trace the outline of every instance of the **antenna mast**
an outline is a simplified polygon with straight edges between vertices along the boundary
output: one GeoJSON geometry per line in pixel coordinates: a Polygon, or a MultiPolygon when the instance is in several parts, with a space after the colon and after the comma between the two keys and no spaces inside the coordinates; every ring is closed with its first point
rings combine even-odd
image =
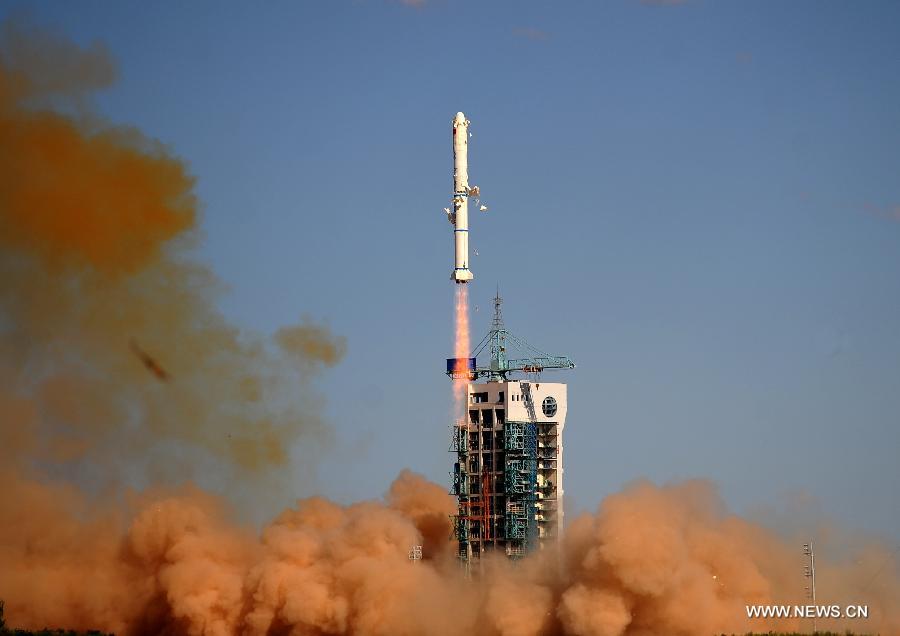
{"type": "MultiPolygon", "coordinates": [[[[808,557],[808,562],[804,567],[804,576],[810,580],[810,585],[806,588],[807,596],[811,599],[814,607],[816,603],[815,566],[813,543],[811,539],[808,543],[803,544],[803,554],[808,557]]],[[[813,625],[814,633],[817,633],[817,607],[813,617],[813,625]]]]}
{"type": "Polygon", "coordinates": [[[489,379],[494,380],[499,380],[504,376],[507,369],[506,348],[506,339],[508,333],[503,323],[502,308],[502,298],[499,292],[499,285],[498,285],[494,301],[494,314],[492,322],[492,328],[489,335],[491,356],[489,379]]]}

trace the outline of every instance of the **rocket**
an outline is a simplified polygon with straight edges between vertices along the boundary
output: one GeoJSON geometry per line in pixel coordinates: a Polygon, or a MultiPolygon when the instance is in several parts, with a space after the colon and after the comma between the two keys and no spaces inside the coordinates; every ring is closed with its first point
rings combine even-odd
{"type": "Polygon", "coordinates": [[[450,221],[454,228],[454,241],[455,249],[454,268],[450,278],[458,284],[464,284],[475,278],[469,268],[468,223],[468,198],[470,194],[478,196],[478,187],[469,188],[468,181],[467,150],[469,121],[462,112],[458,112],[452,122],[452,145],[454,162],[453,169],[454,188],[452,202],[452,211],[448,215],[450,221]]]}

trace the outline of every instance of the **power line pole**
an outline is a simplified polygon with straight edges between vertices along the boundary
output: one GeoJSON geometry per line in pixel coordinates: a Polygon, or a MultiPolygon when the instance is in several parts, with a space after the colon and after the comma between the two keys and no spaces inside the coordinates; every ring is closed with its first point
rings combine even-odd
{"type": "MultiPolygon", "coordinates": [[[[803,544],[804,555],[807,556],[808,563],[804,567],[804,576],[810,580],[810,584],[806,588],[807,597],[811,599],[814,607],[816,605],[815,563],[813,543],[811,540],[807,543],[803,544]]],[[[817,633],[817,608],[814,608],[813,622],[814,634],[817,633]]]]}

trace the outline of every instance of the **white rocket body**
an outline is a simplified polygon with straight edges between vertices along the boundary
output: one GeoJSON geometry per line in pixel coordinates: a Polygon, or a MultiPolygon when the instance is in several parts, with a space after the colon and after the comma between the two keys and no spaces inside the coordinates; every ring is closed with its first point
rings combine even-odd
{"type": "Polygon", "coordinates": [[[450,216],[451,222],[454,226],[454,236],[455,250],[454,269],[450,278],[458,284],[463,284],[475,278],[469,269],[468,222],[468,199],[469,193],[467,155],[468,129],[469,122],[462,112],[458,112],[452,123],[452,141],[454,161],[454,180],[453,211],[450,216]]]}

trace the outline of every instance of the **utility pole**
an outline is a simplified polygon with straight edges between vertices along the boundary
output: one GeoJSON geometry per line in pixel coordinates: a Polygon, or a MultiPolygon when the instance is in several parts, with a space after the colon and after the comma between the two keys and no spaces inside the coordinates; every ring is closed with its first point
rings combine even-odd
{"type": "MultiPolygon", "coordinates": [[[[803,544],[803,552],[808,561],[804,568],[804,576],[810,580],[810,584],[806,588],[807,597],[811,599],[814,607],[816,603],[815,564],[814,549],[812,539],[807,543],[803,544]]],[[[817,633],[817,608],[814,608],[813,622],[814,634],[817,633]]]]}

